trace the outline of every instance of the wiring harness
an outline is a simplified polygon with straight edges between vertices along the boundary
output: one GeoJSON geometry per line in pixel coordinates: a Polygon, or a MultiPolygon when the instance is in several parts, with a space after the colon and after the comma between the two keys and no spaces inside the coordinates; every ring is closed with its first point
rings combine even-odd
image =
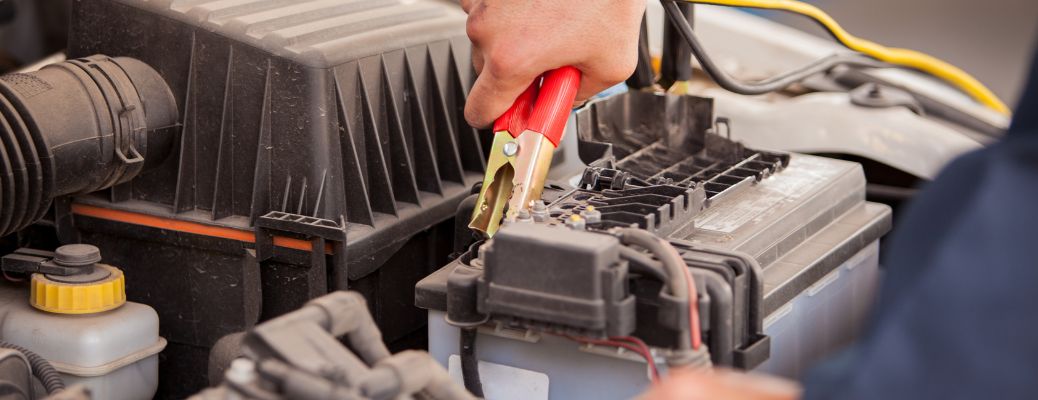
{"type": "Polygon", "coordinates": [[[893,65],[915,69],[941,79],[960,89],[980,103],[1004,115],[1010,114],[1010,108],[989,89],[976,79],[958,67],[929,55],[914,50],[886,47],[874,42],[859,38],[846,31],[830,16],[815,6],[794,0],[661,0],[668,17],[692,48],[692,52],[704,69],[721,87],[733,92],[743,94],[761,94],[783,89],[808,77],[840,65],[875,68],[893,65]],[[750,83],[739,82],[726,74],[714,63],[698,40],[689,23],[677,5],[678,1],[690,3],[785,11],[809,17],[828,31],[833,38],[855,53],[833,55],[784,74],[758,82],[750,83]]]}

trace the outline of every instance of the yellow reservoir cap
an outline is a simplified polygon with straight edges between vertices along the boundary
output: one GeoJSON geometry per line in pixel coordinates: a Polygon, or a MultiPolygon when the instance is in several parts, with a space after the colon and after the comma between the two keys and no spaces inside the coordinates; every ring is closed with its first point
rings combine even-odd
{"type": "Polygon", "coordinates": [[[110,274],[103,279],[94,282],[80,283],[63,282],[51,279],[43,274],[33,274],[31,280],[31,287],[30,304],[37,309],[48,312],[62,314],[90,314],[108,311],[119,307],[126,303],[124,274],[121,270],[112,266],[103,264],[96,264],[95,268],[107,270],[110,274]]]}

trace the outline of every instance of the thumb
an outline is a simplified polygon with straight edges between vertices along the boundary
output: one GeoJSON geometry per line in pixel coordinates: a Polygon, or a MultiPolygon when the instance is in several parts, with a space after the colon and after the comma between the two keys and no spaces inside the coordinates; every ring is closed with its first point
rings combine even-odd
{"type": "Polygon", "coordinates": [[[505,78],[495,76],[493,68],[483,68],[482,72],[477,78],[467,99],[464,114],[467,121],[472,127],[481,128],[490,126],[496,119],[507,111],[519,96],[538,76],[537,74],[513,74],[505,78]]]}

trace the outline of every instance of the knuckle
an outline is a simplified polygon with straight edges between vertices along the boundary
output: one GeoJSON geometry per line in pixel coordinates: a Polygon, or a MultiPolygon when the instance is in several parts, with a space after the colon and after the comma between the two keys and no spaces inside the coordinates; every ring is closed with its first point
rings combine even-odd
{"type": "Polygon", "coordinates": [[[629,57],[622,60],[617,65],[616,75],[613,78],[619,82],[625,80],[631,76],[635,70],[637,66],[637,57],[629,57]]]}
{"type": "Polygon", "coordinates": [[[638,59],[636,47],[616,53],[620,55],[610,59],[601,64],[602,68],[599,78],[611,84],[619,83],[629,78],[636,68],[638,59]]]}
{"type": "Polygon", "coordinates": [[[467,35],[473,43],[479,43],[481,39],[483,39],[485,33],[483,26],[484,25],[479,18],[470,15],[466,23],[466,33],[467,35]]]}
{"type": "Polygon", "coordinates": [[[493,77],[503,78],[513,75],[517,69],[519,60],[512,52],[506,51],[492,51],[484,56],[484,70],[489,72],[493,77]]]}
{"type": "Polygon", "coordinates": [[[602,72],[599,78],[604,81],[610,84],[615,84],[624,81],[633,73],[636,66],[636,62],[629,62],[625,60],[619,60],[614,64],[609,66],[602,72]]]}
{"type": "Polygon", "coordinates": [[[486,16],[485,8],[475,5],[470,9],[468,11],[468,16],[466,20],[466,33],[473,42],[477,43],[481,40],[487,38],[492,31],[488,29],[488,19],[486,16]]]}

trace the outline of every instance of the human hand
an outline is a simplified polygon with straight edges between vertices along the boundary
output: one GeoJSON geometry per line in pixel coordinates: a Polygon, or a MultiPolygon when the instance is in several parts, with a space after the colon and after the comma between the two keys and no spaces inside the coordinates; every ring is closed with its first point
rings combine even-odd
{"type": "Polygon", "coordinates": [[[634,70],[637,60],[637,49],[640,24],[645,7],[645,0],[462,0],[462,6],[468,14],[467,33],[473,44],[472,58],[475,69],[479,75],[468,97],[465,109],[466,120],[474,127],[486,127],[507,110],[518,96],[543,72],[571,64],[582,72],[581,86],[577,94],[575,106],[597,93],[627,79],[634,70]]]}
{"type": "Polygon", "coordinates": [[[794,400],[800,398],[802,390],[798,383],[775,377],[720,369],[708,370],[686,369],[673,370],[659,383],[650,388],[639,400],[714,400],[718,399],[731,400],[794,400]]]}

